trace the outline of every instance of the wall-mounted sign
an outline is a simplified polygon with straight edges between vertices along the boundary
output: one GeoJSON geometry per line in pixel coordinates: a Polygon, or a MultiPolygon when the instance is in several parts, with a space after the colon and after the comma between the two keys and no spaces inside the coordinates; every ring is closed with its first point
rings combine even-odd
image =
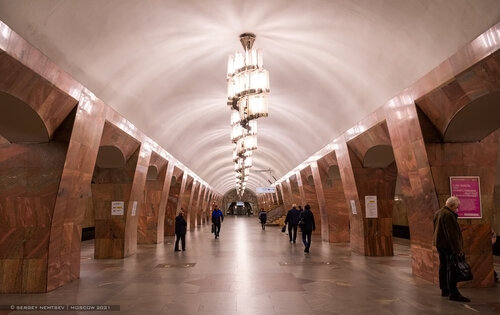
{"type": "Polygon", "coordinates": [[[353,215],[357,214],[356,203],[355,205],[355,200],[350,200],[351,210],[352,210],[352,214],[355,214],[353,215]]]}
{"type": "Polygon", "coordinates": [[[458,210],[458,218],[482,218],[481,204],[480,195],[480,178],[477,176],[450,176],[450,187],[451,195],[460,198],[460,204],[458,210]]]}
{"type": "Polygon", "coordinates": [[[275,187],[257,187],[256,189],[256,193],[275,193],[276,191],[275,187]]]}
{"type": "Polygon", "coordinates": [[[377,218],[378,216],[377,200],[377,196],[365,196],[365,208],[366,218],[377,218]]]}
{"type": "Polygon", "coordinates": [[[111,214],[112,216],[119,215],[124,215],[124,201],[112,201],[111,204],[111,214]]]}
{"type": "Polygon", "coordinates": [[[132,216],[136,216],[137,208],[137,201],[133,201],[132,209],[131,214],[132,216]]]}

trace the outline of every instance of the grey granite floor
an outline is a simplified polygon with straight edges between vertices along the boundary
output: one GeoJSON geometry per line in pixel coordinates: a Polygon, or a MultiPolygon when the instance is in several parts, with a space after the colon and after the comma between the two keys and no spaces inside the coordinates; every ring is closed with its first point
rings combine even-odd
{"type": "Polygon", "coordinates": [[[0,311],[0,314],[226,314],[287,314],[456,314],[500,314],[500,286],[483,289],[461,289],[463,294],[472,299],[472,303],[453,302],[441,297],[436,285],[411,275],[408,240],[395,239],[395,255],[391,257],[366,257],[351,253],[348,245],[323,243],[314,237],[310,254],[304,254],[302,243],[291,244],[279,227],[268,227],[263,232],[256,218],[227,216],[222,226],[220,239],[215,239],[206,225],[187,234],[187,250],[183,252],[173,252],[173,238],[167,238],[164,244],[150,245],[139,245],[137,254],[122,260],[93,260],[93,241],[87,241],[82,244],[81,279],[46,294],[0,294],[0,304],[4,308],[11,305],[80,305],[102,305],[120,309],[120,311],[88,312],[46,311],[0,311]]]}

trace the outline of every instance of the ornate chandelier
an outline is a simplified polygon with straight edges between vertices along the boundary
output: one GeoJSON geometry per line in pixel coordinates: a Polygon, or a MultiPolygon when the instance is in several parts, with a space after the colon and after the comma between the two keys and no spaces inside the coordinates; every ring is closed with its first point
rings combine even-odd
{"type": "Polygon", "coordinates": [[[256,36],[252,33],[244,33],[240,35],[240,41],[244,48],[244,53],[238,52],[229,56],[227,73],[228,91],[228,99],[227,104],[230,108],[231,112],[231,140],[235,145],[233,149],[233,159],[236,178],[236,189],[239,196],[243,195],[248,179],[250,169],[252,165],[252,151],[257,149],[257,118],[268,116],[268,110],[267,95],[270,91],[269,86],[269,74],[267,70],[263,68],[263,59],[261,50],[252,49],[256,36]]]}

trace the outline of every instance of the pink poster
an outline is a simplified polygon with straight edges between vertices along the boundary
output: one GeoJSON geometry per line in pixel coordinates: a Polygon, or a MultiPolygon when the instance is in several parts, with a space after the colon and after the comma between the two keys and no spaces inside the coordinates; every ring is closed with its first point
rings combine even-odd
{"type": "Polygon", "coordinates": [[[451,195],[458,197],[460,200],[460,205],[458,210],[458,214],[459,218],[482,218],[480,195],[480,180],[478,176],[451,176],[450,181],[451,195]]]}

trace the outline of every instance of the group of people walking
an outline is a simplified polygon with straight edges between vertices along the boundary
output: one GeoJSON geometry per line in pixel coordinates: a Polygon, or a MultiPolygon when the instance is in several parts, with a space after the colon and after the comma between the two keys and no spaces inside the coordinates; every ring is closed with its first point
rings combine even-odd
{"type": "Polygon", "coordinates": [[[304,206],[304,210],[299,206],[298,210],[297,205],[293,204],[291,209],[287,213],[285,220],[285,226],[288,226],[288,234],[290,243],[296,243],[297,234],[299,227],[302,234],[302,241],[305,247],[304,252],[308,254],[311,244],[311,239],[312,233],[316,228],[315,223],[314,216],[310,209],[310,205],[308,204],[304,206]]]}

